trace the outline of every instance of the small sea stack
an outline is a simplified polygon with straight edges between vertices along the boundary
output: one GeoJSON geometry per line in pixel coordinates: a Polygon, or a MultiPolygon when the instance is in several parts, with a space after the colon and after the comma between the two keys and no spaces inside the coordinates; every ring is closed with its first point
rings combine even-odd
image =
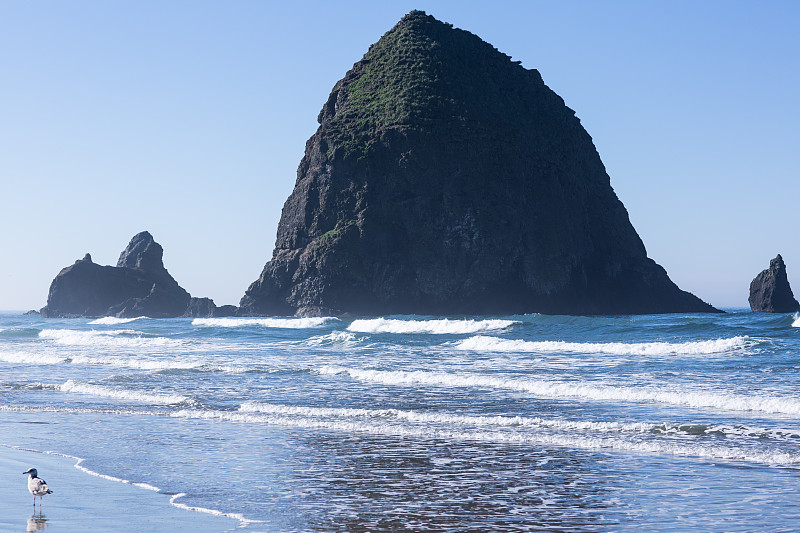
{"type": "Polygon", "coordinates": [[[709,312],[719,311],[674,284],[661,266],[651,259],[615,192],[594,144],[573,111],[544,82],[538,70],[527,69],[475,35],[413,10],[373,46],[334,87],[318,116],[319,129],[307,142],[294,189],[283,207],[273,256],[240,301],[240,313],[254,315],[512,314],[517,313],[578,314],[592,315],[709,312]]]}
{"type": "MultiPolygon", "coordinates": [[[[42,317],[99,317],[110,316],[130,318],[144,316],[155,318],[167,318],[185,316],[220,316],[212,300],[205,298],[193,298],[169,273],[163,263],[163,249],[146,230],[133,237],[127,247],[123,250],[115,267],[95,264],[88,253],[80,260],[61,270],[51,283],[46,306],[40,310],[42,317]]],[[[228,316],[236,311],[229,306],[223,306],[223,316],[228,316]]]]}
{"type": "Polygon", "coordinates": [[[789,283],[785,264],[782,257],[779,253],[775,258],[771,260],[769,268],[764,270],[753,279],[750,285],[749,304],[753,312],[788,313],[800,311],[800,303],[795,299],[789,283]]]}

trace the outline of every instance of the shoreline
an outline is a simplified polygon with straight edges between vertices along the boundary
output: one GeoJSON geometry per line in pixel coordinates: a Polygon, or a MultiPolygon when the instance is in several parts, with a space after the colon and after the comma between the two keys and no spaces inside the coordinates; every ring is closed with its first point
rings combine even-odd
{"type": "Polygon", "coordinates": [[[239,529],[255,522],[238,515],[183,504],[178,501],[185,493],[166,493],[151,485],[133,482],[98,473],[80,465],[84,459],[53,451],[40,451],[0,443],[0,531],[40,531],[51,525],[61,531],[134,533],[139,531],[168,532],[183,530],[204,533],[220,533],[239,529]],[[46,480],[53,493],[44,497],[41,506],[37,497],[34,509],[32,496],[27,489],[27,477],[21,474],[30,467],[36,467],[41,477],[46,480]]]}

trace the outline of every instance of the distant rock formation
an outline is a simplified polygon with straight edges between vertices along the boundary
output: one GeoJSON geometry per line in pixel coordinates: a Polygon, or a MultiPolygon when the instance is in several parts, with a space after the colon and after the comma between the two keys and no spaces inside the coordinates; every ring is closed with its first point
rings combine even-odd
{"type": "Polygon", "coordinates": [[[216,306],[211,298],[200,298],[192,297],[186,310],[183,316],[188,317],[226,317],[237,316],[238,312],[238,307],[230,305],[216,306]]]}
{"type": "Polygon", "coordinates": [[[80,260],[62,270],[51,283],[47,304],[41,311],[43,317],[101,317],[105,316],[162,318],[186,316],[196,316],[186,313],[203,312],[202,316],[215,316],[216,305],[209,299],[205,298],[203,304],[189,307],[195,299],[176,282],[163,265],[163,249],[153,238],[149,232],[145,231],[134,236],[120,256],[116,267],[96,265],[88,253],[80,260]]]}
{"type": "Polygon", "coordinates": [[[283,207],[273,256],[240,301],[240,312],[248,315],[499,314],[539,312],[553,314],[631,314],[718,311],[691,294],[678,289],[663,268],[650,259],[611,183],[590,137],[561,98],[545,85],[538,71],[526,69],[474,35],[414,10],[378,41],[334,87],[318,118],[321,126],[307,142],[294,190],[283,207]]]}
{"type": "Polygon", "coordinates": [[[795,299],[788,280],[786,269],[782,256],[778,254],[776,258],[771,260],[769,268],[761,272],[751,281],[750,288],[749,302],[752,312],[789,313],[800,310],[800,303],[795,299]]]}

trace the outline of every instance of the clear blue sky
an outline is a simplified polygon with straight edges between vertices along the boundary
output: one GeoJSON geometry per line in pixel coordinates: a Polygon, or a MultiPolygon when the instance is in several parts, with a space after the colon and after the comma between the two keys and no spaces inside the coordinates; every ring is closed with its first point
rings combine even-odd
{"type": "Polygon", "coordinates": [[[113,265],[132,235],[147,228],[164,247],[167,270],[193,295],[212,297],[218,305],[236,303],[271,256],[281,208],[293,185],[306,140],[317,129],[316,116],[336,81],[409,10],[419,9],[474,33],[530,68],[538,68],[547,84],[573,108],[595,142],[616,190],[652,257],[664,267],[679,286],[720,307],[746,306],[749,282],[779,252],[784,256],[796,293],[800,293],[800,249],[797,236],[800,194],[800,2],[670,1],[367,2],[167,1],[0,1],[0,305],[0,309],[37,309],[45,304],[49,285],[59,270],[90,252],[97,263],[113,265]]]}

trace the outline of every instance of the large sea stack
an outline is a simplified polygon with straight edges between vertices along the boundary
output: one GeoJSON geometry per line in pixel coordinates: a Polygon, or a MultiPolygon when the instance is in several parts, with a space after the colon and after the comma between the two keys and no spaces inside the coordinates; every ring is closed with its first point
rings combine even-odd
{"type": "Polygon", "coordinates": [[[272,258],[241,300],[240,312],[253,315],[500,314],[536,312],[555,314],[630,314],[717,311],[693,295],[679,289],[648,255],[611,183],[593,143],[573,111],[543,81],[537,70],[528,70],[476,36],[414,10],[383,36],[333,89],[318,117],[320,128],[307,142],[294,190],[284,205],[272,258]]]}
{"type": "Polygon", "coordinates": [[[782,257],[779,253],[776,258],[771,260],[769,268],[761,272],[752,280],[750,287],[749,304],[753,312],[790,313],[800,310],[800,303],[795,299],[789,283],[785,264],[782,257]]]}
{"type": "Polygon", "coordinates": [[[163,265],[163,249],[148,231],[136,234],[121,254],[115,267],[98,265],[92,261],[90,254],[61,270],[51,283],[47,304],[41,311],[43,317],[102,317],[106,316],[163,318],[185,316],[222,316],[236,312],[231,306],[216,307],[211,299],[203,298],[192,298],[189,293],[180,286],[163,265]]]}

